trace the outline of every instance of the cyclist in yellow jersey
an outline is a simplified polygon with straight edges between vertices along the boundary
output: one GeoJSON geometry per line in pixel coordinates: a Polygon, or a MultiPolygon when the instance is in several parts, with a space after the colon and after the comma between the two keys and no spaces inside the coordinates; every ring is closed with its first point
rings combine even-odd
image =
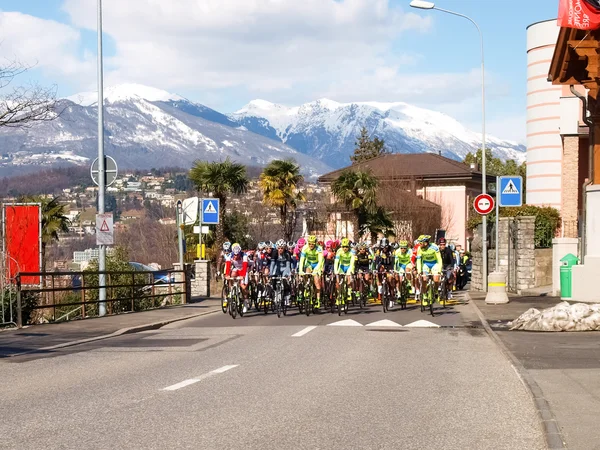
{"type": "Polygon", "coordinates": [[[313,277],[317,294],[317,303],[316,308],[320,308],[321,294],[321,278],[324,262],[322,249],[317,244],[317,237],[313,235],[308,237],[307,244],[302,248],[299,265],[299,275],[303,275],[306,273],[313,274],[313,277]]]}
{"type": "Polygon", "coordinates": [[[422,238],[417,254],[417,270],[419,274],[423,275],[422,282],[422,288],[423,288],[427,278],[427,274],[432,273],[435,284],[435,292],[437,292],[439,287],[440,275],[442,267],[442,260],[439,248],[434,244],[430,244],[431,236],[427,235],[422,238]]]}
{"type": "MultiPolygon", "coordinates": [[[[402,282],[405,276],[412,287],[413,284],[412,273],[413,265],[411,260],[412,258],[412,252],[409,252],[408,246],[408,242],[404,240],[399,242],[399,247],[395,253],[395,266],[397,285],[398,287],[402,282]]],[[[397,289],[397,296],[400,297],[400,289],[397,289]]]]}
{"type": "MultiPolygon", "coordinates": [[[[340,275],[353,276],[355,268],[356,255],[351,251],[349,239],[345,238],[341,240],[341,247],[336,254],[334,268],[334,273],[336,276],[336,286],[339,291],[340,285],[340,275]]],[[[348,285],[354,290],[353,278],[350,278],[348,285]]]]}

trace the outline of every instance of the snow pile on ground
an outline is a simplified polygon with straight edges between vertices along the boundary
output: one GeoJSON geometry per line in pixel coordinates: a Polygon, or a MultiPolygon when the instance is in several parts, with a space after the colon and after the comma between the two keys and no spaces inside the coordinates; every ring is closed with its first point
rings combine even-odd
{"type": "Polygon", "coordinates": [[[510,330],[539,331],[600,331],[600,304],[587,304],[579,303],[571,305],[567,302],[562,302],[555,306],[541,311],[534,308],[528,310],[515,320],[508,323],[510,330]]]}

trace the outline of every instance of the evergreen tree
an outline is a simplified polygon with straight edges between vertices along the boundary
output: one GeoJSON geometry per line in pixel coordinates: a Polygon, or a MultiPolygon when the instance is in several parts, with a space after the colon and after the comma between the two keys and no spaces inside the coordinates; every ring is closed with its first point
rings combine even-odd
{"type": "Polygon", "coordinates": [[[381,155],[387,152],[384,141],[376,137],[373,139],[370,138],[367,128],[363,127],[360,135],[355,143],[355,148],[354,153],[351,157],[352,162],[355,163],[366,161],[381,155]]]}

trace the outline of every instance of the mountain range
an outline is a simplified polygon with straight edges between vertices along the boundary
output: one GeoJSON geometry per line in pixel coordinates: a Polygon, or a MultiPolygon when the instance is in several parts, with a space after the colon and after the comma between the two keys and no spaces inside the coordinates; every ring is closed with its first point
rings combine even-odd
{"type": "MultiPolygon", "coordinates": [[[[461,161],[466,154],[480,148],[481,135],[469,130],[447,115],[402,103],[338,103],[324,98],[298,107],[288,107],[257,99],[232,114],[225,114],[177,95],[146,86],[127,84],[105,89],[105,153],[115,158],[120,167],[141,169],[170,166],[188,167],[197,159],[216,161],[228,157],[248,165],[262,166],[274,159],[294,158],[306,176],[313,179],[323,173],[349,164],[355,141],[362,127],[366,126],[371,135],[383,139],[389,151],[402,153],[435,152],[461,161]]],[[[27,128],[0,128],[0,176],[60,165],[89,165],[97,154],[97,92],[79,94],[59,100],[56,120],[39,123],[27,128]]],[[[487,145],[502,159],[525,160],[524,146],[489,136],[487,145]]]]}

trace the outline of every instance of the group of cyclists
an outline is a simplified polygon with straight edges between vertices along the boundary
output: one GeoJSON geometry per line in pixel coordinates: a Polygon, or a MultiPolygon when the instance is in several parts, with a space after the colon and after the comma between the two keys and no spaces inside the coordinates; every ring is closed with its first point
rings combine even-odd
{"type": "Polygon", "coordinates": [[[368,300],[373,298],[380,302],[385,312],[398,305],[404,310],[409,296],[414,295],[422,310],[429,307],[433,315],[433,302],[450,300],[456,287],[456,275],[460,266],[468,259],[461,246],[447,245],[446,238],[440,238],[436,244],[429,235],[421,235],[411,245],[406,239],[391,243],[385,236],[371,246],[364,242],[352,242],[347,238],[319,242],[316,236],[312,235],[294,242],[279,241],[259,243],[256,250],[243,251],[239,243],[224,242],[217,264],[217,278],[223,274],[222,308],[224,313],[244,315],[254,304],[255,309],[286,314],[288,308],[295,306],[308,315],[324,308],[338,313],[347,312],[349,304],[365,307],[368,300]]]}

